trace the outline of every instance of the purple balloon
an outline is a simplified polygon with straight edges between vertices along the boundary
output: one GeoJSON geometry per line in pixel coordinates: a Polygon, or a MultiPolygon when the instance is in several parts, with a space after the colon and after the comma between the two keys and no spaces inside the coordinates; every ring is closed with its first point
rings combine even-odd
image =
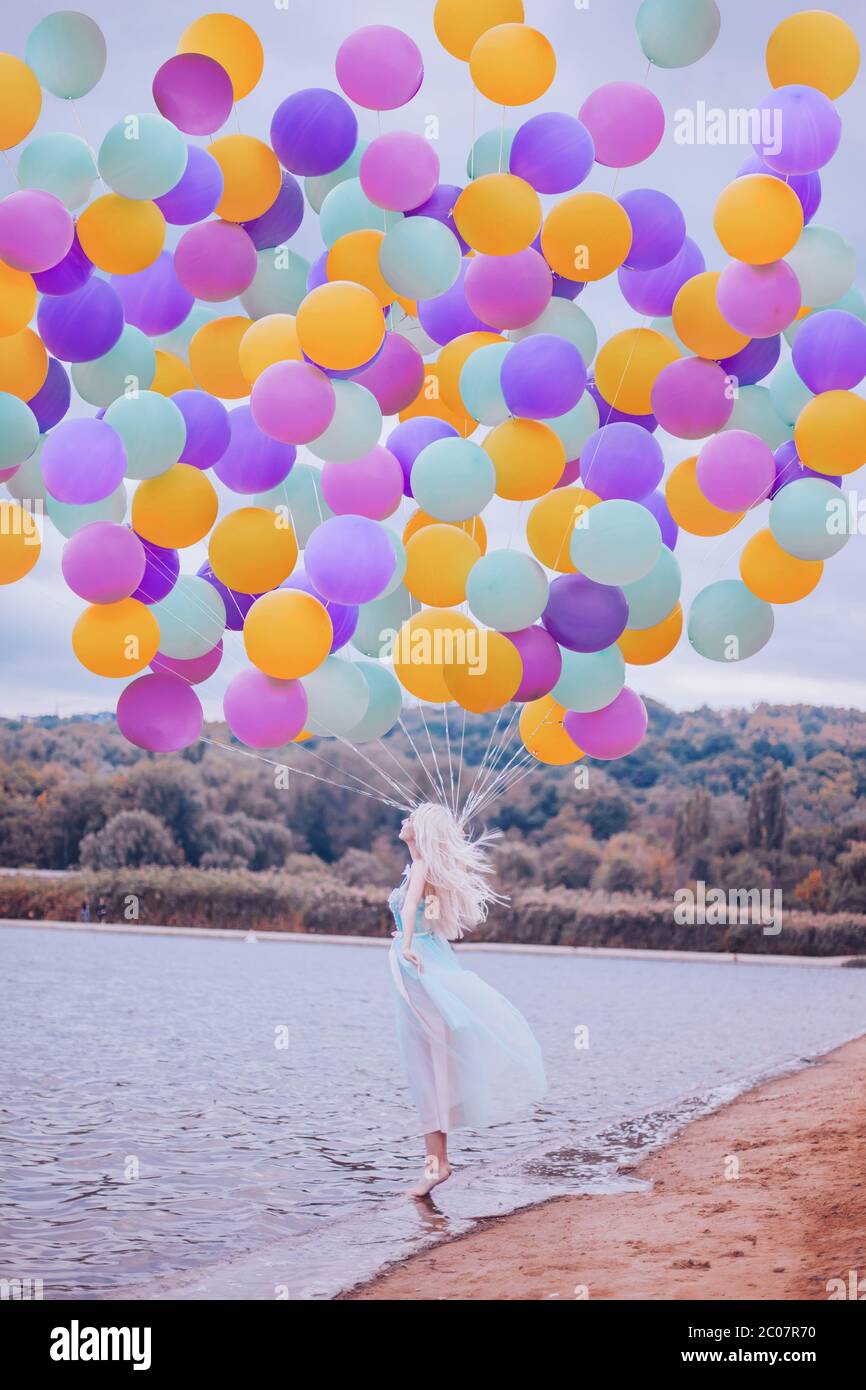
{"type": "Polygon", "coordinates": [[[651,433],[635,423],[612,423],[601,427],[584,443],[580,457],[580,475],[584,486],[606,501],[613,498],[641,501],[655,490],[664,473],[664,457],[660,446],[651,433]]]}
{"type": "Polygon", "coordinates": [[[74,227],[72,216],[60,199],[48,192],[38,189],[21,188],[0,199],[0,258],[11,267],[31,273],[46,271],[62,261],[73,243],[74,227]]]}
{"type": "Polygon", "coordinates": [[[158,602],[173,590],[181,569],[178,551],[159,546],[138,536],[145,553],[145,571],[140,584],[131,597],[145,604],[152,604],[158,602]]]}
{"type": "Polygon", "coordinates": [[[180,180],[170,191],[154,200],[168,222],[173,225],[189,225],[202,221],[213,213],[222,196],[224,188],[224,179],[221,167],[208,151],[198,146],[188,145],[188,156],[186,168],[180,180]]]}
{"type": "Polygon", "coordinates": [[[175,393],[171,398],[183,415],[186,427],[186,441],[179,460],[204,470],[211,467],[222,457],[228,447],[231,434],[228,412],[222,402],[205,391],[190,389],[175,393]]]}
{"type": "Polygon", "coordinates": [[[455,338],[469,332],[482,331],[493,331],[490,325],[483,322],[475,315],[467,303],[464,284],[470,260],[464,257],[456,282],[444,293],[436,298],[418,301],[418,318],[425,332],[439,345],[444,346],[455,338]]]}
{"type": "Polygon", "coordinates": [[[675,549],[679,533],[679,529],[672,517],[668,507],[666,497],[662,491],[656,491],[641,500],[641,504],[649,510],[656,519],[660,528],[664,545],[672,551],[675,549]]]}
{"type": "Polygon", "coordinates": [[[81,247],[76,228],[71,246],[61,261],[46,271],[34,273],[32,278],[37,289],[41,294],[54,295],[66,295],[78,289],[85,284],[93,273],[94,266],[81,247]]]}
{"type": "Polygon", "coordinates": [[[599,87],[587,97],[580,109],[579,116],[594,141],[596,162],[605,166],[616,168],[630,167],[647,159],[658,146],[664,133],[665,123],[664,109],[658,99],[648,88],[635,83],[613,82],[599,87]]]}
{"type": "Polygon", "coordinates": [[[48,363],[48,372],[40,391],[27,403],[36,417],[40,433],[45,434],[67,414],[71,400],[71,385],[68,374],[60,362],[51,356],[48,363]]]}
{"type": "Polygon", "coordinates": [[[117,292],[108,282],[98,277],[91,277],[82,287],[68,294],[42,300],[38,309],[37,322],[39,334],[48,352],[62,361],[74,363],[90,361],[107,353],[119,341],[124,325],[123,309],[117,292]]]}
{"type": "Polygon", "coordinates": [[[727,376],[735,377],[740,386],[753,385],[768,376],[778,362],[781,348],[781,340],[779,334],[766,337],[753,339],[737,353],[725,359],[720,359],[719,364],[727,376]]]}
{"type": "Polygon", "coordinates": [[[226,627],[233,632],[242,630],[247,613],[261,594],[246,594],[230,588],[217,578],[209,564],[206,560],[199,568],[196,574],[214,587],[223,599],[226,615],[226,627]]]}
{"type": "Polygon", "coordinates": [[[516,132],[510,151],[509,172],[524,179],[541,194],[558,194],[574,189],[583,183],[592,168],[595,158],[595,149],[591,134],[579,119],[565,113],[549,112],[530,117],[516,132]]]}
{"type": "Polygon", "coordinates": [[[632,225],[633,237],[631,247],[624,263],[625,268],[641,271],[656,269],[669,263],[681,250],[686,237],[686,223],[682,212],[676,202],[666,194],[652,189],[645,188],[629,191],[617,200],[626,212],[632,225]]]}
{"type": "Polygon", "coordinates": [[[725,371],[717,363],[699,358],[681,358],[666,366],[659,374],[652,388],[651,397],[654,414],[663,429],[679,438],[688,439],[700,439],[716,432],[729,420],[733,410],[734,400],[725,371]]]}
{"type": "Polygon", "coordinates": [[[824,93],[813,87],[794,84],[775,89],[757,108],[762,115],[760,138],[752,143],[754,150],[775,172],[783,174],[808,174],[823,167],[834,155],[841,137],[841,119],[834,105],[824,93]],[[768,115],[769,129],[764,129],[763,112],[768,115]]]}
{"type": "Polygon", "coordinates": [[[536,625],[517,631],[503,634],[517,649],[523,663],[523,673],[520,684],[512,699],[517,702],[525,702],[535,700],[549,693],[560,678],[563,658],[558,644],[544,627],[536,625]]]}
{"type": "Polygon", "coordinates": [[[328,282],[327,263],[330,251],[327,247],[311,265],[307,278],[307,293],[328,282]]]}
{"type": "Polygon", "coordinates": [[[802,464],[799,458],[795,442],[792,438],[778,447],[774,454],[775,478],[769,495],[771,499],[784,487],[792,482],[811,477],[818,478],[841,486],[842,480],[841,476],[832,476],[817,472],[802,464]]]}
{"type": "Polygon", "coordinates": [[[821,203],[822,191],[820,175],[816,172],[800,175],[788,175],[782,174],[773,169],[757,154],[752,154],[737,171],[737,178],[757,173],[771,176],[787,183],[795,193],[802,205],[805,226],[811,221],[821,203]]]}
{"type": "Polygon", "coordinates": [[[285,480],[294,465],[297,451],[293,445],[279,442],[261,431],[254,419],[249,405],[240,405],[228,412],[230,435],[229,443],[222,455],[214,464],[214,473],[231,491],[242,494],[252,494],[268,491],[285,480]]]}
{"type": "Polygon", "coordinates": [[[562,474],[554,485],[555,489],[569,486],[576,482],[580,476],[580,457],[567,461],[562,474]]]}
{"type": "Polygon", "coordinates": [[[194,296],[180,283],[175,272],[174,257],[170,251],[162,251],[152,264],[141,271],[128,275],[112,275],[111,283],[120,297],[126,322],[136,327],[149,336],[171,332],[187,318],[194,302],[194,296]]]}
{"type": "Polygon", "coordinates": [[[586,368],[581,352],[569,341],[551,334],[539,333],[523,339],[513,345],[503,360],[500,376],[501,388],[508,408],[514,416],[544,420],[564,415],[575,406],[583,393],[586,382],[586,368]]]}
{"type": "Polygon", "coordinates": [[[344,40],[337,52],[335,66],[337,80],[348,97],[357,104],[371,110],[379,111],[394,110],[404,105],[414,97],[423,82],[424,68],[421,50],[405,32],[388,25],[368,25],[357,30],[344,40]]]}
{"type": "Polygon", "coordinates": [[[253,241],[257,250],[273,248],[286,242],[295,234],[301,225],[304,213],[304,196],[299,184],[292,174],[283,171],[280,189],[273,204],[259,217],[241,223],[253,241]]]}
{"type": "Polygon", "coordinates": [[[626,413],[611,405],[602,397],[594,381],[590,379],[587,383],[587,390],[594,400],[599,410],[600,425],[623,422],[636,424],[650,433],[654,433],[658,426],[658,422],[653,414],[637,416],[626,413]]]}
{"type": "Polygon", "coordinates": [[[620,289],[628,305],[639,314],[645,316],[670,316],[677,293],[686,282],[705,270],[705,261],[699,246],[687,236],[679,252],[667,263],[653,270],[641,271],[620,267],[617,273],[620,289]]]}
{"type": "Polygon", "coordinates": [[[617,759],[626,756],[637,748],[644,738],[648,723],[646,707],[638,695],[628,687],[624,687],[613,701],[602,709],[588,713],[566,712],[562,723],[566,733],[588,756],[603,760],[617,759]]]}
{"type": "Polygon", "coordinates": [[[144,549],[137,535],[125,526],[109,522],[95,522],[81,528],[65,543],[61,563],[62,572],[69,589],[91,604],[113,603],[128,597],[136,591],[144,576],[146,561],[144,549]]]}
{"type": "Polygon", "coordinates": [[[302,591],[314,597],[324,606],[330,617],[333,628],[333,636],[330,651],[332,653],[344,647],[352,638],[356,630],[359,617],[359,606],[338,603],[325,599],[312,582],[304,569],[295,571],[280,587],[302,591]]]}
{"type": "Polygon", "coordinates": [[[217,645],[201,656],[190,658],[172,658],[158,652],[149,665],[153,671],[171,674],[181,678],[191,685],[200,684],[210,678],[220,666],[223,655],[223,646],[221,638],[217,645]]]}
{"type": "Polygon", "coordinates": [[[601,584],[579,574],[567,574],[557,578],[551,583],[546,607],[542,616],[543,625],[560,645],[574,651],[583,652],[599,651],[613,644],[625,629],[628,617],[628,604],[625,596],[620,588],[601,584]]]}
{"type": "Polygon", "coordinates": [[[353,152],[357,143],[358,127],[354,112],[342,96],[327,89],[310,88],[293,93],[281,103],[274,114],[270,129],[270,142],[281,164],[292,173],[307,176],[316,176],[330,173],[339,168],[353,152]]]}
{"type": "Polygon", "coordinates": [[[444,420],[433,417],[417,416],[403,422],[395,427],[387,438],[387,449],[399,460],[404,476],[403,492],[408,498],[413,496],[410,480],[412,467],[419,453],[430,444],[439,440],[450,437],[458,438],[458,431],[444,420]]]}
{"type": "Polygon", "coordinates": [[[234,103],[234,93],[232,83],[226,70],[212,57],[192,52],[179,54],[167,60],[158,70],[153,80],[152,89],[154,101],[161,115],[187,135],[210,135],[222,126],[230,114],[234,103]]]}
{"type": "Polygon", "coordinates": [[[425,368],[422,356],[416,347],[399,333],[389,332],[378,355],[370,365],[354,372],[351,379],[371,392],[376,399],[384,416],[396,415],[415,400],[424,383],[425,368]]]}
{"type": "Polygon", "coordinates": [[[463,189],[458,185],[444,184],[440,183],[422,204],[406,212],[406,217],[421,216],[435,219],[448,227],[460,245],[462,254],[466,254],[470,248],[457,229],[453,214],[454,206],[463,189]]]}
{"type": "Polygon", "coordinates": [[[187,681],[176,675],[165,673],[148,673],[135,679],[121,694],[117,707],[117,722],[123,736],[135,745],[152,752],[176,752],[194,743],[200,737],[203,721],[203,711],[195,691],[187,681]]]}
{"type": "Polygon", "coordinates": [[[58,501],[74,505],[82,505],[99,501],[109,496],[123,481],[127,460],[124,445],[116,431],[101,419],[65,419],[45,439],[40,458],[43,481],[48,492],[58,501]]]}
{"type": "Polygon", "coordinates": [[[242,226],[224,221],[210,221],[190,228],[182,235],[174,254],[174,271],[181,285],[191,296],[209,302],[224,302],[242,293],[254,280],[258,264],[255,245],[242,226]]]}
{"type": "Polygon", "coordinates": [[[500,256],[478,255],[471,259],[465,277],[464,291],[470,309],[495,329],[511,329],[527,327],[538,318],[551,300],[553,283],[551,270],[543,256],[530,247],[511,255],[500,256]]]}
{"type": "Polygon", "coordinates": [[[362,516],[346,515],[327,519],[314,530],[307,543],[305,554],[306,572],[321,594],[328,599],[345,604],[361,604],[380,596],[392,578],[396,564],[395,552],[384,528],[377,522],[362,516]]]}
{"type": "Polygon", "coordinates": [[[832,390],[853,390],[866,375],[866,325],[852,313],[840,310],[826,309],[808,316],[799,328],[792,349],[793,363],[798,375],[810,390],[816,394],[832,390]]]}
{"type": "Polygon", "coordinates": [[[301,682],[297,680],[281,680],[270,677],[255,668],[247,668],[233,677],[225,692],[222,711],[232,733],[242,744],[256,748],[278,748],[291,741],[303,730],[308,711],[307,695],[301,682]]]}

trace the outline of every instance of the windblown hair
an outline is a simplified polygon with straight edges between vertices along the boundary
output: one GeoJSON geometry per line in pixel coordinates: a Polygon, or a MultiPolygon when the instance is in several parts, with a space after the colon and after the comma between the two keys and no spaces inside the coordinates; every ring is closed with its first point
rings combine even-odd
{"type": "Polygon", "coordinates": [[[451,811],[443,804],[427,802],[417,807],[411,816],[418,856],[425,866],[427,882],[435,894],[437,910],[433,920],[434,927],[449,940],[456,940],[485,920],[491,903],[508,901],[492,889],[489,879],[494,871],[484,846],[496,835],[485,834],[471,840],[451,811]]]}

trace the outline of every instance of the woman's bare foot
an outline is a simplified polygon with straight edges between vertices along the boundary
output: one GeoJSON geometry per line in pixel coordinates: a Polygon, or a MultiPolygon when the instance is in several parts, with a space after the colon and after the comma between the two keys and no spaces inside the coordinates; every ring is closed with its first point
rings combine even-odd
{"type": "Polygon", "coordinates": [[[432,1189],[444,1182],[452,1175],[452,1169],[447,1163],[443,1164],[434,1156],[430,1155],[425,1159],[424,1175],[415,1186],[410,1189],[409,1195],[420,1198],[429,1195],[432,1189]]]}

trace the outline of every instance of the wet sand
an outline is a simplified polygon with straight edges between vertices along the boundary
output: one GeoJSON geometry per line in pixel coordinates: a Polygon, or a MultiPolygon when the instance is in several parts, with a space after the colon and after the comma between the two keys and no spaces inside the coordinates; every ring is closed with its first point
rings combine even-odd
{"type": "MultiPolygon", "coordinates": [[[[866,1034],[795,1073],[757,1087],[684,1129],[675,1139],[628,1171],[650,1185],[646,1191],[566,1197],[486,1222],[480,1229],[410,1258],[343,1298],[388,1300],[701,1299],[817,1300],[847,1296],[861,1279],[860,1297],[866,1293],[866,1034]]],[[[441,1192],[441,1209],[448,1208],[447,1186],[441,1192]]]]}

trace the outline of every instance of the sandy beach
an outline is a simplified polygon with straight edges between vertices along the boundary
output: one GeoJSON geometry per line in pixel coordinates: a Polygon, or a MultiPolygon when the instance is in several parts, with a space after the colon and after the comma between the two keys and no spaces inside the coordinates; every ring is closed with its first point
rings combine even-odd
{"type": "MultiPolygon", "coordinates": [[[[481,1229],[409,1259],[343,1297],[355,1299],[412,1300],[658,1299],[663,1300],[824,1300],[841,1289],[827,1281],[843,1280],[847,1298],[859,1279],[866,1298],[866,1102],[866,1034],[793,1074],[754,1088],[721,1109],[689,1125],[679,1136],[630,1171],[651,1186],[645,1192],[566,1197],[485,1223],[481,1229]]],[[[441,1207],[448,1210],[447,1189],[442,1189],[441,1207]]]]}

